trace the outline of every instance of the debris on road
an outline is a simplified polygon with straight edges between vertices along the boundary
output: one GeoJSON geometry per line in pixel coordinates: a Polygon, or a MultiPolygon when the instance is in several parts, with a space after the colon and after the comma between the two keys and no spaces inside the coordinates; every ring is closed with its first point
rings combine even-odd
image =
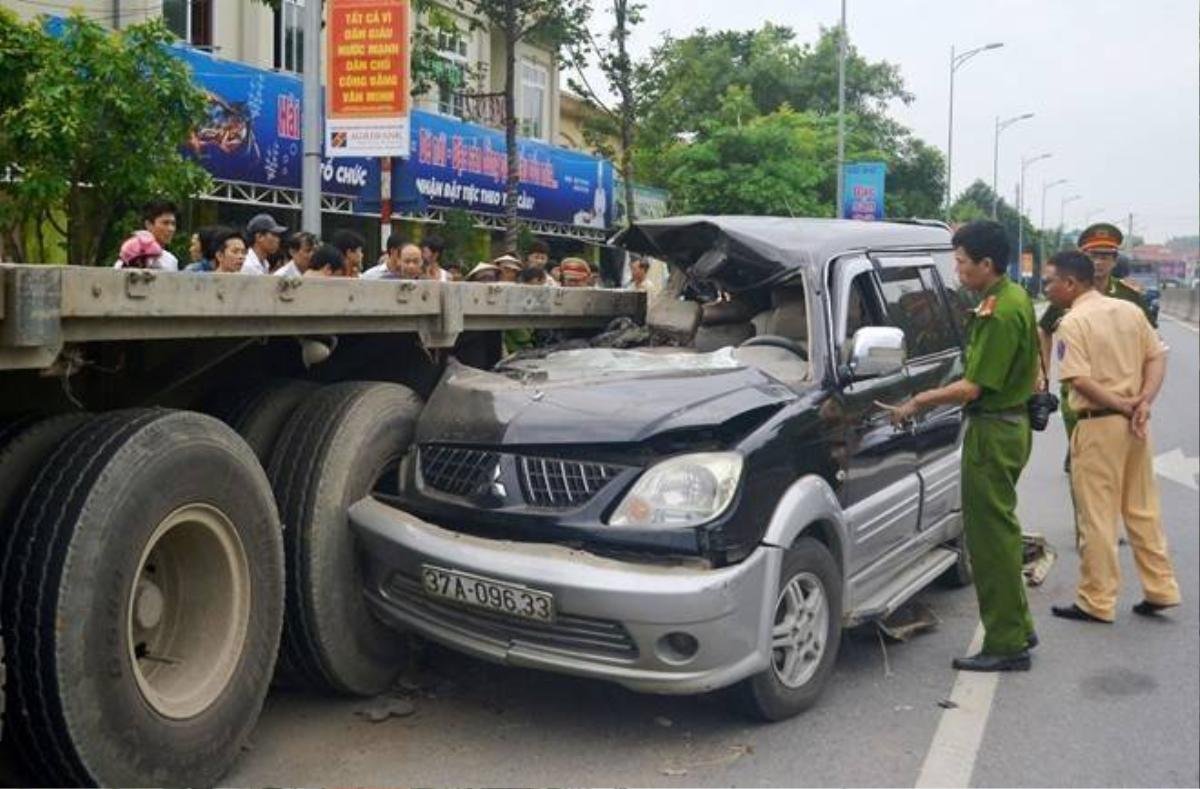
{"type": "Polygon", "coordinates": [[[942,699],[937,702],[938,706],[947,709],[956,709],[959,705],[951,699],[942,699]]]}
{"type": "Polygon", "coordinates": [[[654,718],[654,723],[660,727],[669,728],[673,726],[673,722],[671,719],[664,716],[658,716],[654,718]]]}
{"type": "Polygon", "coordinates": [[[935,628],[940,624],[940,620],[934,611],[926,604],[919,602],[910,602],[892,613],[888,618],[877,623],[880,631],[892,640],[899,642],[907,641],[912,636],[935,628]]]}
{"type": "Polygon", "coordinates": [[[381,697],[373,700],[354,713],[372,723],[379,723],[394,717],[401,718],[411,715],[416,711],[415,705],[407,700],[389,697],[381,697]]]}
{"type": "Polygon", "coordinates": [[[1042,584],[1057,558],[1057,553],[1042,534],[1024,533],[1022,537],[1023,553],[1023,573],[1029,586],[1038,586],[1042,584]]]}
{"type": "Polygon", "coordinates": [[[687,775],[690,770],[721,767],[729,765],[748,755],[753,754],[754,750],[750,744],[737,744],[725,747],[725,752],[711,758],[680,763],[670,763],[659,770],[661,774],[669,776],[680,776],[687,775]]]}

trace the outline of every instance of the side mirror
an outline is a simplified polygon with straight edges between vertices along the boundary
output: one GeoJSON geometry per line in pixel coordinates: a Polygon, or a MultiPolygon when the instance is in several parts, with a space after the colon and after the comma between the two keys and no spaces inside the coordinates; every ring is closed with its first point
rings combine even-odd
{"type": "Polygon", "coordinates": [[[906,357],[904,332],[900,328],[869,326],[857,329],[850,343],[848,367],[854,379],[861,379],[886,376],[899,372],[905,363],[906,357]]]}

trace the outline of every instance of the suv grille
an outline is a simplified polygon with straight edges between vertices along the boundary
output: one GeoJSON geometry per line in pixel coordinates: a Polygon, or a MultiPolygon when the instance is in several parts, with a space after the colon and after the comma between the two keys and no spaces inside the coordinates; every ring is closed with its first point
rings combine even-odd
{"type": "Polygon", "coordinates": [[[593,496],[620,472],[618,467],[594,463],[526,457],[519,457],[520,476],[523,492],[528,502],[538,507],[557,508],[577,507],[589,501],[593,496]]]}
{"type": "Polygon", "coordinates": [[[458,448],[435,445],[425,445],[420,448],[419,457],[423,481],[432,488],[451,495],[466,496],[477,490],[480,486],[490,482],[499,462],[500,454],[483,450],[458,448]]]}

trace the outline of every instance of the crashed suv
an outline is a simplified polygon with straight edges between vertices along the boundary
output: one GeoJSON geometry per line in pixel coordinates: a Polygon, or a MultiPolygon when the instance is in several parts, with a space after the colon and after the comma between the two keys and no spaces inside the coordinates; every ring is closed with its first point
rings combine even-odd
{"type": "Polygon", "coordinates": [[[688,695],[727,687],[753,714],[775,721],[798,713],[814,701],[831,673],[843,628],[886,616],[933,580],[970,581],[962,543],[959,473],[961,409],[944,406],[903,427],[893,427],[883,406],[962,375],[964,302],[953,274],[949,232],[943,225],[738,217],[687,217],[643,222],[622,233],[616,244],[670,262],[672,282],[648,314],[649,334],[671,344],[665,347],[575,349],[504,362],[491,372],[453,364],[429,399],[400,472],[399,493],[364,499],[349,511],[364,557],[365,596],[383,621],[483,659],[610,680],[639,691],[688,695]],[[680,295],[707,291],[719,298],[704,305],[680,295]]]}

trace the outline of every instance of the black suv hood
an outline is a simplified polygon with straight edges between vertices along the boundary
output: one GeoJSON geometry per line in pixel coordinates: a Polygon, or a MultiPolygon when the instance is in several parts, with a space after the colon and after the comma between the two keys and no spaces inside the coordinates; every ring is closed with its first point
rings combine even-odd
{"type": "MultiPolygon", "coordinates": [[[[664,363],[662,369],[619,372],[580,372],[572,378],[524,376],[487,372],[451,362],[440,384],[431,395],[418,423],[417,441],[495,446],[560,444],[635,443],[669,431],[718,425],[746,412],[791,401],[798,395],[758,369],[740,366],[701,370],[675,369],[664,363]]],[[[553,368],[553,355],[543,362],[553,368]]]]}

